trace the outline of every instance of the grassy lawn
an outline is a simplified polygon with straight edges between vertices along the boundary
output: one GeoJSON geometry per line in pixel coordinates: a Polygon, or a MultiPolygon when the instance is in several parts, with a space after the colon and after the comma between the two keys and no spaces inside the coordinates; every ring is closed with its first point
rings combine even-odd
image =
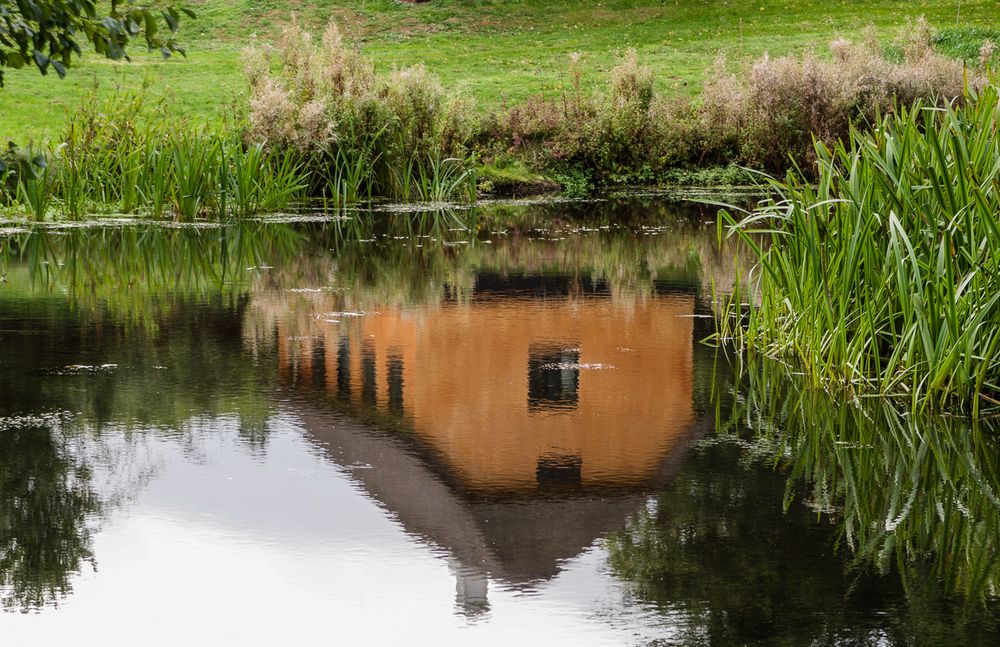
{"type": "MultiPolygon", "coordinates": [[[[382,66],[425,64],[448,84],[465,86],[482,104],[515,101],[538,92],[556,92],[563,86],[568,55],[580,51],[588,71],[584,81],[595,81],[613,65],[618,52],[633,46],[656,72],[660,90],[687,94],[696,91],[703,72],[720,52],[733,59],[821,48],[834,37],[858,37],[866,25],[873,25],[887,41],[899,33],[908,18],[924,16],[937,28],[956,26],[958,2],[830,0],[823,2],[800,0],[606,0],[598,3],[567,0],[434,0],[420,4],[404,4],[391,0],[188,0],[200,16],[181,25],[188,56],[167,61],[136,51],[132,63],[111,63],[90,55],[73,68],[63,81],[53,75],[40,80],[33,70],[8,71],[6,88],[0,90],[0,141],[44,141],[58,134],[67,114],[96,92],[109,95],[117,87],[139,87],[146,82],[178,112],[197,120],[218,121],[244,90],[239,54],[255,34],[259,42],[275,38],[294,11],[299,21],[320,31],[327,21],[334,18],[353,41],[382,66]]],[[[994,1],[968,0],[961,2],[960,25],[988,27],[1000,23],[1000,4],[994,1]]]]}

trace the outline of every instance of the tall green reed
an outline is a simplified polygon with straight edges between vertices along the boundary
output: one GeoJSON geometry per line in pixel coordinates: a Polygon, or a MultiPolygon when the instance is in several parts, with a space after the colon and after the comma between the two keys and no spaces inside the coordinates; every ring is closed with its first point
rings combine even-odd
{"type": "Polygon", "coordinates": [[[257,212],[266,212],[279,210],[287,207],[290,202],[302,197],[309,184],[308,174],[303,164],[298,158],[297,154],[292,151],[288,151],[283,154],[275,153],[268,154],[263,165],[259,169],[259,178],[256,183],[258,193],[256,207],[257,212]]]}
{"type": "Polygon", "coordinates": [[[470,198],[470,201],[475,201],[476,176],[474,171],[467,167],[463,160],[456,158],[448,158],[441,160],[429,158],[426,165],[417,165],[417,174],[416,195],[421,201],[444,202],[460,197],[470,198]]]}
{"type": "Polygon", "coordinates": [[[223,153],[225,157],[223,168],[229,170],[228,175],[223,177],[220,181],[228,184],[228,192],[232,199],[234,211],[241,215],[247,215],[257,212],[259,200],[259,189],[258,176],[267,160],[262,144],[248,146],[245,152],[236,148],[225,149],[223,153]]]}
{"type": "Polygon", "coordinates": [[[159,147],[152,141],[147,141],[144,145],[143,152],[141,156],[142,161],[139,179],[140,194],[152,217],[159,219],[165,217],[168,211],[173,191],[173,164],[172,157],[167,150],[159,147]]]}
{"type": "Polygon", "coordinates": [[[849,140],[831,148],[816,142],[818,181],[815,185],[793,170],[783,182],[771,181],[774,197],[738,219],[728,212],[721,213],[731,233],[741,237],[753,251],[758,264],[723,308],[719,336],[734,339],[738,346],[769,356],[795,360],[807,373],[814,386],[906,400],[913,409],[937,408],[977,415],[1000,406],[1000,268],[1000,138],[995,137],[1000,121],[1000,100],[995,84],[969,94],[963,106],[931,107],[919,105],[887,115],[871,133],[852,128],[849,140]],[[757,304],[746,313],[739,305],[750,300],[757,304]]]}
{"type": "Polygon", "coordinates": [[[220,168],[219,213],[242,217],[248,217],[258,213],[281,209],[300,196],[309,185],[302,163],[292,151],[284,154],[271,153],[261,144],[242,145],[238,143],[231,143],[222,147],[222,163],[220,168]]]}
{"type": "Polygon", "coordinates": [[[342,206],[355,203],[362,199],[371,199],[372,182],[371,177],[373,160],[369,158],[367,151],[360,151],[350,150],[345,147],[337,147],[329,154],[329,160],[325,167],[326,186],[322,188],[322,193],[333,207],[338,208],[342,206]]]}
{"type": "Polygon", "coordinates": [[[199,217],[242,218],[283,208],[303,194],[308,184],[305,169],[295,154],[268,152],[260,145],[245,146],[237,137],[214,134],[203,134],[172,138],[152,134],[117,150],[84,149],[79,142],[70,140],[36,156],[40,164],[17,171],[5,171],[2,200],[35,219],[42,219],[51,207],[68,219],[77,220],[90,213],[112,210],[161,218],[168,217],[189,220],[199,217]]]}
{"type": "Polygon", "coordinates": [[[16,194],[16,201],[31,219],[38,221],[45,220],[52,204],[51,181],[51,166],[39,155],[33,155],[30,150],[28,155],[34,159],[30,169],[21,173],[18,179],[16,194]]]}
{"type": "Polygon", "coordinates": [[[37,220],[44,220],[52,202],[50,193],[52,184],[52,180],[49,162],[46,156],[35,148],[20,149],[11,142],[7,149],[0,154],[0,206],[12,207],[13,211],[37,220]]]}
{"type": "Polygon", "coordinates": [[[183,220],[191,220],[200,215],[203,207],[213,200],[218,200],[220,192],[218,188],[220,145],[218,139],[197,135],[187,135],[174,141],[170,150],[173,163],[174,186],[173,191],[173,205],[176,216],[183,220]]]}
{"type": "Polygon", "coordinates": [[[65,216],[73,220],[79,219],[86,209],[87,195],[87,182],[84,169],[84,164],[75,142],[71,137],[68,141],[61,145],[58,150],[62,152],[62,163],[59,167],[58,180],[61,188],[62,210],[65,216]]]}

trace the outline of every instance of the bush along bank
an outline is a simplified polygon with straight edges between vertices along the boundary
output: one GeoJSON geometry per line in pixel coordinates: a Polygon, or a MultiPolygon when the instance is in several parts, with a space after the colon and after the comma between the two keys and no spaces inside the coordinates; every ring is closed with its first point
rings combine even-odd
{"type": "Polygon", "coordinates": [[[377,195],[409,200],[421,178],[439,178],[444,170],[463,182],[446,183],[453,194],[475,178],[462,171],[480,167],[487,188],[516,188],[518,184],[544,186],[546,177],[575,193],[606,185],[707,182],[746,182],[753,176],[738,167],[781,173],[790,167],[813,168],[813,136],[830,146],[848,135],[850,126],[877,123],[878,116],[918,100],[941,105],[962,100],[966,86],[980,87],[992,48],[987,41],[979,69],[935,52],[931,28],[922,20],[906,30],[906,37],[885,52],[872,34],[861,43],[832,42],[829,56],[763,58],[734,71],[721,57],[708,73],[701,93],[695,100],[658,95],[653,71],[642,64],[635,49],[625,52],[603,88],[584,88],[582,82],[584,59],[577,54],[568,58],[565,88],[557,97],[538,97],[520,104],[480,110],[467,95],[445,90],[438,79],[419,66],[381,73],[331,24],[318,42],[297,26],[290,27],[276,46],[250,48],[246,55],[250,91],[248,137],[280,150],[296,150],[321,171],[314,187],[337,196],[377,195]]]}
{"type": "Polygon", "coordinates": [[[1000,411],[1000,227],[1000,137],[1000,98],[993,82],[955,106],[916,105],[884,117],[872,132],[852,128],[848,141],[829,147],[817,141],[818,178],[815,183],[798,171],[771,185],[776,197],[739,221],[727,214],[734,232],[754,250],[757,264],[748,275],[744,294],[734,294],[720,323],[720,335],[751,351],[790,362],[805,371],[813,385],[854,397],[871,395],[906,401],[915,411],[924,409],[979,416],[1000,411]],[[738,305],[753,300],[757,306],[747,310],[738,305]]]}
{"type": "Polygon", "coordinates": [[[330,207],[376,198],[404,201],[466,201],[484,192],[511,193],[561,189],[570,196],[609,186],[664,184],[740,184],[758,181],[746,168],[778,173],[795,166],[812,179],[817,165],[812,138],[831,148],[855,127],[866,130],[883,115],[916,101],[941,106],[964,101],[966,88],[981,88],[992,47],[987,41],[978,67],[936,53],[928,25],[919,22],[887,55],[872,37],[861,43],[833,42],[829,56],[763,58],[734,70],[721,58],[709,72],[700,95],[694,99],[658,95],[654,75],[633,50],[626,51],[602,88],[585,88],[581,82],[584,58],[574,55],[568,59],[565,88],[557,97],[538,97],[516,105],[482,109],[461,91],[450,91],[421,66],[380,71],[331,24],[319,39],[293,24],[275,45],[249,47],[244,54],[249,97],[225,126],[200,130],[170,116],[165,106],[146,106],[141,93],[82,108],[73,118],[59,144],[42,150],[9,150],[0,156],[0,208],[11,214],[40,219],[113,211],[179,219],[236,217],[283,208],[299,197],[321,198],[330,207]]]}

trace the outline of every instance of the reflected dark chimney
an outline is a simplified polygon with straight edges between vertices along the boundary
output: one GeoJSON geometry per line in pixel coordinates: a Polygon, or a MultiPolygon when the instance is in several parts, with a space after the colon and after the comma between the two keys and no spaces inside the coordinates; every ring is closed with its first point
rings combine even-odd
{"type": "Polygon", "coordinates": [[[323,337],[319,336],[314,340],[312,356],[312,366],[311,370],[312,376],[312,381],[314,388],[322,389],[326,383],[326,362],[325,343],[323,337]]]}
{"type": "Polygon", "coordinates": [[[547,454],[538,459],[536,470],[536,478],[539,492],[547,494],[562,494],[575,492],[582,489],[582,460],[580,456],[571,455],[547,454]]]}

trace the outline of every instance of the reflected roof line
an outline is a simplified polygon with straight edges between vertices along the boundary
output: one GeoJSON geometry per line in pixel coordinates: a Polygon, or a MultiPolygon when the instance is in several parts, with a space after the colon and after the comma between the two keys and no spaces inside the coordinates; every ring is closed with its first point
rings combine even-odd
{"type": "Polygon", "coordinates": [[[714,429],[714,414],[704,415],[688,428],[680,442],[665,454],[653,478],[640,487],[606,492],[586,491],[571,497],[541,497],[526,499],[485,500],[473,497],[440,472],[442,464],[427,457],[405,437],[387,432],[323,407],[320,403],[296,398],[285,402],[298,417],[311,440],[358,485],[401,524],[404,530],[424,543],[444,549],[463,566],[518,587],[551,579],[561,571],[562,564],[592,546],[597,539],[624,526],[628,517],[646,505],[650,494],[673,476],[683,460],[691,441],[714,429]]]}

